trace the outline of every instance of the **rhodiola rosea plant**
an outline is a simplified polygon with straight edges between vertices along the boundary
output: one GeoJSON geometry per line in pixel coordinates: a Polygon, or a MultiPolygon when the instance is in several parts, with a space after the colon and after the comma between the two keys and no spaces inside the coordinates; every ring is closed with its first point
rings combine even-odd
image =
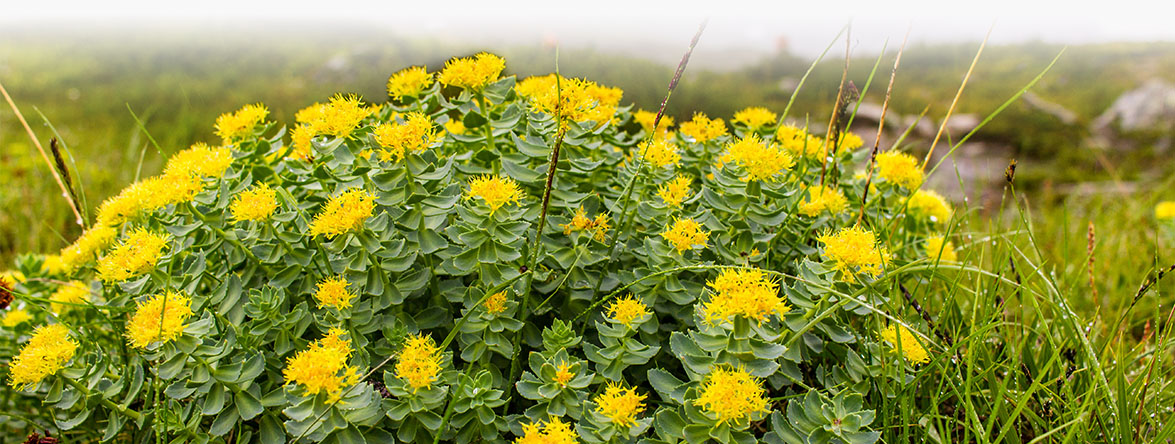
{"type": "Polygon", "coordinates": [[[923,186],[925,162],[895,148],[876,153],[850,132],[820,134],[761,107],[746,108],[727,121],[699,114],[674,118],[625,106],[621,89],[561,76],[503,77],[505,60],[486,53],[452,60],[436,73],[414,66],[390,76],[385,104],[341,94],[303,109],[289,126],[272,122],[264,105],[249,105],[216,119],[217,143],[198,143],[173,155],[160,175],[139,181],[100,205],[87,231],[56,255],[23,255],[5,284],[15,297],[3,316],[4,408],[19,412],[6,433],[46,430],[66,439],[147,442],[684,442],[873,443],[911,422],[937,437],[982,409],[954,399],[963,415],[940,411],[939,403],[960,379],[956,344],[912,300],[935,292],[966,271],[952,231],[952,206],[923,186]]]}

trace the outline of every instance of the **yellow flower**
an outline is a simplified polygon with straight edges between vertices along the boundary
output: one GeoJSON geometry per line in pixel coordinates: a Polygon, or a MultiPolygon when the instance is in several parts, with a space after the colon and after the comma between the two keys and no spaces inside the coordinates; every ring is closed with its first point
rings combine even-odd
{"type": "Polygon", "coordinates": [[[56,255],[44,255],[41,270],[45,273],[51,275],[61,275],[70,273],[71,269],[69,265],[64,260],[62,256],[60,254],[56,255]]]}
{"type": "Polygon", "coordinates": [[[419,66],[414,66],[402,70],[391,75],[387,82],[387,89],[389,97],[399,100],[405,97],[416,97],[425,89],[431,86],[433,80],[432,75],[427,72],[426,68],[419,66]]]}
{"type": "Polygon", "coordinates": [[[657,194],[665,203],[669,207],[680,207],[681,204],[689,195],[693,179],[682,175],[678,175],[672,180],[660,186],[658,190],[657,194]]]}
{"type": "Polygon", "coordinates": [[[440,132],[433,128],[433,122],[421,112],[413,112],[406,115],[403,124],[379,124],[374,131],[374,138],[381,148],[380,153],[381,161],[399,161],[408,153],[415,153],[423,151],[440,140],[442,136],[440,132]]]}
{"type": "Polygon", "coordinates": [[[928,220],[933,223],[943,223],[947,222],[951,215],[952,210],[951,207],[942,196],[931,190],[918,190],[913,195],[908,198],[908,212],[914,217],[920,219],[928,220]]]}
{"type": "Polygon", "coordinates": [[[701,229],[701,225],[692,219],[687,218],[685,219],[675,218],[673,225],[662,234],[662,237],[674,247],[679,254],[696,246],[706,247],[709,232],[701,229]]]}
{"type": "Polygon", "coordinates": [[[726,164],[735,164],[743,168],[746,174],[742,179],[743,181],[768,180],[774,180],[776,176],[790,169],[794,164],[794,159],[777,145],[764,142],[756,134],[752,134],[747,137],[727,144],[726,148],[727,152],[722,156],[721,161],[726,164]]]}
{"type": "Polygon", "coordinates": [[[123,189],[119,194],[104,201],[98,209],[97,225],[116,226],[136,218],[141,213],[154,211],[167,205],[191,201],[203,188],[203,182],[199,176],[184,174],[164,174],[137,182],[123,189]]]}
{"type": "Polygon", "coordinates": [[[623,388],[615,382],[609,382],[604,392],[596,396],[593,400],[597,405],[596,411],[606,417],[619,427],[630,427],[635,425],[637,415],[645,411],[645,406],[643,401],[648,395],[638,395],[633,388],[623,388]]]}
{"type": "Polygon", "coordinates": [[[812,135],[803,129],[788,125],[782,125],[776,130],[775,137],[775,142],[781,145],[785,151],[796,157],[820,158],[826,151],[823,138],[812,135]]]}
{"type": "Polygon", "coordinates": [[[607,214],[598,213],[594,219],[588,218],[584,209],[580,206],[570,223],[561,225],[564,229],[564,234],[569,236],[572,232],[579,231],[590,231],[594,233],[593,238],[599,241],[603,242],[610,227],[607,214]]]}
{"type": "Polygon", "coordinates": [[[78,281],[71,281],[59,286],[55,292],[49,298],[52,302],[50,305],[51,310],[56,314],[60,315],[80,307],[70,304],[79,304],[84,305],[89,299],[90,292],[86,285],[78,281]]]}
{"type": "Polygon", "coordinates": [[[860,136],[850,132],[842,132],[840,136],[840,146],[838,147],[841,152],[850,151],[862,147],[864,143],[860,136]]]}
{"type": "Polygon", "coordinates": [[[926,239],[925,248],[927,257],[933,260],[940,260],[944,262],[957,262],[957,255],[953,242],[945,240],[943,236],[939,235],[931,236],[926,239]]]}
{"type": "Polygon", "coordinates": [[[779,294],[779,284],[760,269],[723,269],[716,279],[707,283],[714,294],[701,310],[706,322],[712,324],[727,320],[734,316],[740,316],[762,322],[772,315],[781,315],[789,310],[787,303],[779,294]]]}
{"type": "Polygon", "coordinates": [[[31,321],[33,318],[27,311],[22,309],[10,308],[5,315],[0,324],[7,328],[13,328],[23,323],[31,321]]]}
{"type": "Polygon", "coordinates": [[[694,405],[701,407],[704,412],[722,424],[741,423],[745,420],[752,420],[757,414],[768,412],[768,403],[760,380],[752,376],[741,367],[733,367],[725,365],[719,365],[712,368],[710,373],[706,375],[699,390],[698,398],[694,401],[694,405]]]}
{"type": "Polygon", "coordinates": [[[472,57],[464,58],[456,58],[448,61],[445,67],[439,75],[437,80],[444,85],[458,87],[470,90],[479,90],[498,80],[500,74],[505,67],[504,59],[489,53],[482,52],[472,57]]]}
{"type": "Polygon", "coordinates": [[[827,232],[817,239],[824,244],[823,259],[834,262],[834,268],[844,276],[847,277],[857,272],[878,276],[889,261],[890,255],[884,247],[879,246],[875,236],[872,232],[858,226],[843,228],[835,233],[827,232]]]}
{"type": "Polygon", "coordinates": [[[316,291],[314,297],[318,302],[318,308],[329,306],[340,310],[346,308],[351,307],[351,301],[358,296],[347,290],[349,283],[341,276],[332,276],[318,282],[316,291]]]}
{"type": "Polygon", "coordinates": [[[491,210],[491,214],[505,205],[513,203],[518,204],[524,196],[523,192],[515,181],[508,177],[499,177],[488,175],[482,175],[469,180],[469,189],[464,199],[481,198],[491,210]]]}
{"type": "Polygon", "coordinates": [[[72,270],[88,262],[112,243],[117,234],[117,230],[109,226],[98,224],[88,229],[72,244],[62,249],[60,253],[63,262],[72,270]]]}
{"type": "Polygon", "coordinates": [[[705,114],[699,112],[694,115],[691,121],[681,124],[680,131],[694,139],[698,143],[703,143],[721,136],[727,134],[727,129],[722,119],[708,119],[705,114]]]}
{"type": "Polygon", "coordinates": [[[188,148],[173,155],[168,161],[164,171],[164,175],[174,177],[193,175],[203,177],[221,177],[232,163],[233,159],[230,149],[225,147],[211,147],[203,143],[197,143],[188,148]]]}
{"type": "Polygon", "coordinates": [[[763,127],[772,125],[776,123],[778,117],[776,113],[770,111],[763,107],[749,107],[735,113],[733,121],[737,123],[741,123],[753,130],[763,127]]]}
{"type": "Polygon", "coordinates": [[[455,119],[451,119],[444,124],[444,128],[450,133],[458,135],[462,135],[466,133],[466,128],[461,120],[455,119]]]}
{"type": "Polygon", "coordinates": [[[155,233],[140,228],[130,233],[125,241],[99,260],[97,270],[100,279],[106,282],[124,281],[139,276],[152,270],[168,246],[168,236],[155,233]]]}
{"type": "Polygon", "coordinates": [[[168,291],[162,294],[155,294],[138,303],[136,311],[127,322],[127,330],[126,335],[133,347],[144,349],[156,342],[164,344],[180,337],[185,329],[184,322],[193,315],[191,308],[191,300],[185,295],[168,291]]]}
{"type": "Polygon", "coordinates": [[[297,125],[292,132],[291,136],[292,144],[292,149],[289,156],[300,160],[310,161],[313,156],[313,150],[312,141],[317,135],[315,130],[311,125],[297,125]]]}
{"type": "MultiPolygon", "coordinates": [[[[927,351],[913,333],[903,327],[900,332],[900,345],[903,355],[909,360],[915,363],[924,364],[930,362],[930,358],[927,351]]],[[[898,348],[899,335],[897,329],[893,323],[885,328],[880,333],[881,339],[891,344],[895,350],[898,348]]]]}
{"type": "Polygon", "coordinates": [[[348,189],[341,194],[330,199],[310,224],[311,236],[325,235],[329,240],[340,234],[362,229],[365,220],[372,216],[375,206],[374,197],[363,189],[348,189]]]}
{"type": "Polygon", "coordinates": [[[1164,201],[1157,204],[1154,211],[1156,219],[1163,220],[1175,220],[1175,201],[1164,201]]]}
{"type": "Polygon", "coordinates": [[[286,366],[283,370],[283,377],[287,384],[297,384],[303,386],[307,395],[314,395],[326,392],[331,400],[339,400],[343,390],[359,382],[361,377],[357,369],[346,362],[353,352],[350,341],[341,337],[346,333],[341,329],[332,327],[327,336],[309,344],[308,348],[287,359],[286,366]]]}
{"type": "Polygon", "coordinates": [[[642,320],[651,313],[648,306],[631,294],[617,299],[608,306],[608,316],[611,320],[629,327],[634,323],[642,320]]]}
{"type": "Polygon", "coordinates": [[[808,188],[810,198],[799,205],[799,211],[806,216],[814,217],[826,211],[834,215],[844,212],[847,208],[848,204],[847,200],[842,193],[839,188],[818,185],[808,188]]]}
{"type": "Polygon", "coordinates": [[[10,378],[9,385],[18,390],[24,390],[40,382],[45,378],[60,371],[73,357],[79,344],[70,338],[68,330],[62,324],[51,324],[38,327],[29,340],[22,348],[18,355],[13,358],[9,366],[10,378]]]}
{"type": "Polygon", "coordinates": [[[924,177],[922,170],[917,161],[913,156],[905,153],[891,150],[878,154],[876,160],[878,171],[882,178],[897,185],[907,189],[913,189],[917,188],[922,184],[924,177]]]}
{"type": "MultiPolygon", "coordinates": [[[[653,133],[653,126],[657,113],[643,110],[638,110],[633,113],[633,118],[641,127],[646,133],[653,133]]],[[[668,116],[662,116],[662,119],[658,125],[658,135],[662,135],[667,133],[669,128],[673,126],[675,122],[673,118],[668,116]]]]}
{"type": "Polygon", "coordinates": [[[414,391],[424,388],[428,388],[438,379],[441,368],[441,355],[440,350],[433,341],[431,336],[417,334],[408,337],[405,345],[398,357],[398,361],[395,369],[397,377],[403,380],[411,386],[414,391]]]}
{"type": "Polygon", "coordinates": [[[523,425],[523,436],[515,440],[513,444],[578,444],[578,435],[572,428],[570,423],[565,423],[559,418],[555,417],[551,417],[547,423],[539,422],[523,425]]]}
{"type": "Polygon", "coordinates": [[[557,367],[556,373],[553,381],[561,387],[566,387],[575,378],[576,374],[570,370],[570,366],[565,362],[561,362],[557,367]]]}
{"type": "Polygon", "coordinates": [[[229,208],[235,221],[260,221],[268,219],[278,209],[277,192],[264,183],[260,183],[250,189],[235,196],[229,208]]]}
{"type": "Polygon", "coordinates": [[[215,124],[216,134],[222,138],[225,144],[230,144],[241,141],[253,135],[256,128],[264,122],[269,112],[263,104],[258,103],[245,106],[236,112],[223,114],[217,118],[215,124]]]}
{"type": "Polygon", "coordinates": [[[681,159],[678,153],[679,147],[664,139],[659,138],[645,143],[642,155],[643,159],[657,167],[674,166],[678,165],[681,159]]]}
{"type": "Polygon", "coordinates": [[[315,135],[329,135],[339,138],[349,138],[354,130],[358,128],[364,119],[378,112],[378,107],[367,107],[358,96],[340,94],[331,98],[328,104],[317,103],[301,110],[295,116],[296,121],[303,124],[309,125],[315,135]]]}
{"type": "Polygon", "coordinates": [[[488,314],[495,315],[502,313],[508,307],[506,306],[507,300],[507,293],[503,290],[488,297],[483,303],[483,307],[488,314]]]}

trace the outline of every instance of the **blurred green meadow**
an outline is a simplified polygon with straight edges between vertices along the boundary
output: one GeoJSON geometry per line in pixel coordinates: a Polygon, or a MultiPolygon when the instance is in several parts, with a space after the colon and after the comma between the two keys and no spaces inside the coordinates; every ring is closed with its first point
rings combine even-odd
{"type": "MultiPolygon", "coordinates": [[[[57,134],[70,155],[85,206],[90,210],[137,178],[157,173],[167,156],[196,142],[216,143],[212,125],[217,116],[248,103],[263,102],[278,122],[292,122],[295,111],[340,91],[355,92],[371,102],[386,101],[386,76],[408,65],[424,65],[436,71],[451,57],[488,49],[509,59],[506,74],[522,77],[554,71],[555,48],[539,46],[479,47],[464,43],[402,37],[385,31],[329,29],[276,38],[261,30],[211,36],[185,31],[154,30],[148,38],[131,31],[111,31],[96,38],[92,33],[52,34],[34,31],[8,32],[0,42],[0,78],[45,146],[57,134]],[[140,118],[148,132],[140,131],[134,115],[140,118]],[[159,144],[158,152],[146,134],[159,144]]],[[[1033,79],[1064,48],[1064,54],[1031,92],[1070,111],[1076,119],[1067,122],[1017,100],[971,139],[1006,147],[979,175],[988,179],[987,190],[964,186],[972,213],[983,218],[999,216],[1006,156],[1018,160],[1016,185],[1030,212],[1044,263],[1061,267],[1060,272],[1078,273],[1082,264],[1072,258],[1085,256],[1088,221],[1097,225],[1097,261],[1102,295],[1133,291],[1151,268],[1171,259],[1170,244],[1156,229],[1151,209],[1157,200],[1174,198],[1170,151],[1154,147],[1164,133],[1130,133],[1130,149],[1090,146],[1090,123],[1122,94],[1150,79],[1175,80],[1175,45],[1139,43],[1062,47],[1043,43],[987,47],[954,113],[986,116],[1033,79]],[[1079,192],[1084,186],[1107,192],[1079,192]]],[[[6,104],[0,108],[0,217],[0,259],[9,262],[19,253],[57,251],[81,232],[42,159],[6,104]]],[[[724,119],[751,103],[781,112],[814,59],[781,52],[750,65],[722,69],[690,68],[669,104],[668,114],[684,122],[697,110],[724,119]]],[[[891,112],[914,117],[924,112],[930,124],[945,113],[979,44],[906,47],[891,99],[891,112]]],[[[559,52],[560,70],[566,75],[587,77],[624,90],[624,102],[655,111],[674,67],[640,58],[572,48],[559,52]]],[[[799,123],[827,121],[844,65],[843,47],[836,46],[814,68],[796,97],[791,114],[799,123]]],[[[860,89],[871,85],[861,101],[878,104],[883,98],[896,47],[883,54],[854,54],[847,77],[860,89]]],[[[911,136],[904,149],[925,153],[930,141],[911,136]]],[[[952,183],[957,167],[949,161],[935,174],[952,183]]]]}

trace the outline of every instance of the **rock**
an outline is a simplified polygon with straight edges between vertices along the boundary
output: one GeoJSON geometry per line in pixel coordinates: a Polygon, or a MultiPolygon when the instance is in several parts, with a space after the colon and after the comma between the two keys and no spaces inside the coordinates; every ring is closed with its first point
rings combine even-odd
{"type": "Polygon", "coordinates": [[[1120,95],[1109,108],[1093,122],[1094,132],[1103,133],[1112,126],[1116,124],[1117,128],[1124,131],[1132,131],[1155,128],[1168,125],[1175,117],[1175,87],[1165,81],[1157,79],[1147,80],[1142,86],[1120,95]]]}
{"type": "Polygon", "coordinates": [[[927,138],[933,137],[935,135],[936,129],[926,117],[920,118],[914,115],[904,116],[901,120],[902,130],[903,131],[913,125],[912,135],[927,138]]]}
{"type": "Polygon", "coordinates": [[[1048,101],[1038,96],[1031,92],[1026,92],[1022,97],[1026,105],[1033,109],[1050,115],[1056,118],[1066,125],[1072,125],[1077,123],[1078,117],[1076,113],[1056,103],[1048,101]]]}
{"type": "Polygon", "coordinates": [[[971,132],[980,124],[981,120],[979,116],[975,114],[957,114],[949,117],[946,122],[946,130],[957,139],[971,132]]]}
{"type": "MultiPolygon", "coordinates": [[[[879,122],[882,116],[882,105],[869,102],[862,102],[857,109],[854,121],[867,121],[875,124],[879,122]]],[[[892,113],[889,117],[895,117],[892,113]]]]}

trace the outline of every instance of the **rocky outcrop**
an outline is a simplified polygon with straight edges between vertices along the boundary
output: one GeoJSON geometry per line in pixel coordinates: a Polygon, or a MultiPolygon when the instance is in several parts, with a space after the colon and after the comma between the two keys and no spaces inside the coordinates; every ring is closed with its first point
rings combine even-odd
{"type": "Polygon", "coordinates": [[[1151,79],[1139,87],[1123,94],[1101,115],[1093,121],[1093,131],[1100,133],[1104,133],[1112,128],[1127,132],[1132,131],[1170,128],[1175,120],[1175,86],[1159,79],[1151,79]]]}

